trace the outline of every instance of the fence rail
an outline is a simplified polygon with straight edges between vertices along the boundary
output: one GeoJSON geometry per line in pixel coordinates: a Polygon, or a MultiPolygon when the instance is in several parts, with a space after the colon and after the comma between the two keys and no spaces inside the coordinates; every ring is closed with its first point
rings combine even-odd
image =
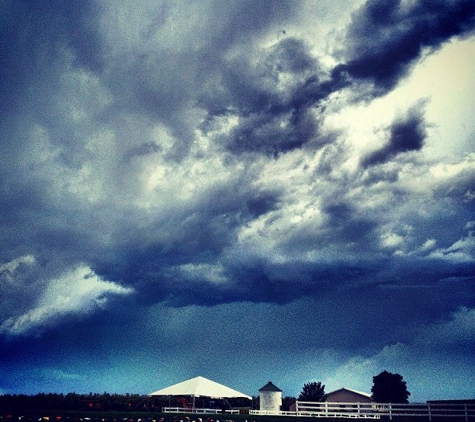
{"type": "MultiPolygon", "coordinates": [[[[418,403],[402,404],[380,403],[328,402],[310,402],[296,401],[296,411],[281,411],[249,410],[248,413],[252,415],[296,416],[299,417],[332,418],[377,419],[383,418],[391,420],[401,418],[405,420],[414,419],[415,422],[432,421],[437,422],[437,418],[449,418],[455,421],[471,421],[475,422],[475,403],[418,403]]],[[[222,413],[221,409],[201,408],[163,407],[162,411],[166,413],[192,413],[211,414],[222,413]]],[[[226,410],[225,413],[241,413],[236,409],[232,410],[226,410]]]]}
{"type": "Polygon", "coordinates": [[[435,420],[439,417],[454,418],[458,420],[475,421],[475,403],[418,403],[402,404],[380,403],[344,403],[322,402],[321,403],[296,401],[296,416],[329,417],[379,419],[384,416],[390,419],[401,417],[410,418],[423,418],[430,421],[435,420]]]}
{"type": "Polygon", "coordinates": [[[222,413],[221,409],[207,408],[177,407],[163,407],[161,412],[168,413],[196,413],[211,414],[222,413]]]}

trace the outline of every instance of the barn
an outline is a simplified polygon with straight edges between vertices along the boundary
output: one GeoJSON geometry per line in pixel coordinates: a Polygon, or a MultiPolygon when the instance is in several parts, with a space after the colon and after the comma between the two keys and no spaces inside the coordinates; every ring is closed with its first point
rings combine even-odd
{"type": "Polygon", "coordinates": [[[362,392],[343,387],[337,390],[331,392],[326,395],[326,400],[324,400],[328,402],[345,403],[370,403],[374,401],[369,393],[362,392]]]}

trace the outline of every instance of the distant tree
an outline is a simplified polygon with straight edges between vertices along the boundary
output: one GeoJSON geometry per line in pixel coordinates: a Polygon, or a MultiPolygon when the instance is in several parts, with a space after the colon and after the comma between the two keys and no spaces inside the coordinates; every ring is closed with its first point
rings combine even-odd
{"type": "Polygon", "coordinates": [[[408,403],[408,398],[411,394],[407,389],[406,383],[401,375],[384,371],[373,378],[372,396],[375,401],[381,403],[408,403]]]}
{"type": "Polygon", "coordinates": [[[325,385],[322,385],[321,382],[310,382],[304,384],[303,389],[298,398],[298,400],[302,401],[319,402],[324,400],[325,396],[325,385]]]}

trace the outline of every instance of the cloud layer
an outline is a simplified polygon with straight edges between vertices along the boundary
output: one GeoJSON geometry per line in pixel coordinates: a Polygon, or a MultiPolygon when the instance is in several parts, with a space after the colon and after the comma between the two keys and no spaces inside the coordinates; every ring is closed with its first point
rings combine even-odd
{"type": "MultiPolygon", "coordinates": [[[[3,365],[16,368],[0,388],[3,392],[21,388],[14,378],[35,367],[28,391],[36,391],[46,374],[62,377],[64,390],[89,378],[97,369],[85,345],[67,360],[69,348],[76,347],[68,331],[74,325],[78,338],[87,339],[90,327],[116,351],[113,356],[103,344],[97,354],[108,359],[96,388],[109,391],[120,382],[123,390],[160,388],[148,378],[159,341],[159,353],[170,369],[156,374],[165,383],[201,373],[222,382],[232,380],[233,371],[247,364],[253,369],[243,372],[242,388],[259,388],[273,372],[293,395],[307,379],[289,379],[279,367],[293,365],[303,378],[311,366],[323,368],[311,372],[337,389],[351,366],[347,387],[370,390],[373,372],[363,380],[362,370],[406,370],[415,380],[417,367],[399,363],[395,356],[411,361],[424,351],[427,363],[438,361],[447,373],[459,373],[474,356],[470,333],[475,305],[474,216],[475,181],[474,128],[469,110],[445,109],[443,92],[459,92],[455,104],[473,104],[467,93],[475,86],[475,69],[468,62],[459,62],[467,81],[450,74],[444,87],[418,83],[419,72],[426,82],[443,70],[434,63],[459,48],[461,58],[474,52],[475,4],[470,0],[442,1],[377,0],[342,2],[269,1],[203,2],[87,1],[78,8],[75,2],[3,2],[0,32],[0,128],[2,135],[0,161],[0,306],[3,365]],[[119,368],[129,359],[137,359],[139,386],[130,385],[119,368]],[[47,338],[58,350],[57,366],[41,354],[47,338]],[[40,351],[34,360],[15,352],[28,343],[40,351]],[[191,339],[201,357],[187,360],[186,339],[191,339]],[[267,367],[261,357],[275,348],[283,349],[267,367]],[[231,371],[218,370],[221,355],[229,359],[231,371]],[[141,344],[136,350],[120,336],[125,333],[141,344]],[[221,350],[208,356],[198,342],[221,350]],[[451,366],[448,350],[457,349],[457,361],[451,366]]],[[[427,398],[444,390],[420,383],[411,397],[427,398]]],[[[461,390],[470,394],[470,378],[461,390]]]]}
{"type": "MultiPolygon", "coordinates": [[[[18,269],[18,264],[35,264],[30,255],[4,265],[4,275],[5,279],[21,285],[12,288],[9,295],[11,301],[25,302],[31,298],[24,294],[25,289],[39,287],[40,294],[35,303],[25,305],[30,307],[26,313],[18,315],[13,311],[14,316],[7,319],[0,325],[0,333],[7,333],[11,335],[39,335],[44,329],[66,320],[71,316],[83,316],[102,308],[106,305],[108,295],[120,295],[132,293],[132,289],[119,286],[113,283],[101,281],[88,267],[80,266],[71,270],[57,279],[36,281],[33,286],[26,286],[19,283],[21,278],[16,275],[10,268],[18,269]]],[[[18,309],[21,313],[22,307],[18,309]]]]}

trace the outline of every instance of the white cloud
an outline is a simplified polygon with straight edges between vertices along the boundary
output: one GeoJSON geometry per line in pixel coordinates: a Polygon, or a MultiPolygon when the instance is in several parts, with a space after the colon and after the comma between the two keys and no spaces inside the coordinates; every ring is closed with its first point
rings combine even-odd
{"type": "Polygon", "coordinates": [[[99,309],[104,308],[108,300],[108,296],[115,295],[127,295],[132,293],[133,289],[120,286],[118,284],[102,280],[87,266],[82,265],[65,273],[60,277],[49,281],[46,287],[41,293],[35,306],[22,314],[8,318],[0,326],[0,333],[6,333],[12,335],[22,335],[34,333],[38,334],[48,327],[58,324],[62,318],[70,316],[88,315],[99,309]]]}
{"type": "Polygon", "coordinates": [[[187,280],[192,281],[190,282],[206,280],[212,283],[219,284],[223,284],[229,281],[225,274],[223,273],[224,269],[222,265],[198,264],[193,264],[188,264],[180,265],[177,269],[178,273],[187,280]]]}
{"type": "Polygon", "coordinates": [[[26,256],[19,257],[1,265],[0,266],[0,276],[10,282],[14,281],[14,274],[19,267],[23,264],[29,266],[33,265],[36,261],[34,256],[30,255],[24,255],[26,256]]]}
{"type": "Polygon", "coordinates": [[[378,147],[384,142],[383,130],[393,119],[397,115],[403,112],[422,99],[428,99],[425,116],[429,126],[428,130],[429,134],[422,152],[426,158],[447,160],[447,155],[462,157],[473,150],[472,136],[475,132],[475,124],[469,116],[475,105],[472,93],[475,88],[475,66],[472,59],[475,51],[475,39],[455,40],[447,44],[438,52],[420,60],[409,77],[402,81],[397,88],[385,96],[366,103],[349,104],[344,95],[334,102],[339,106],[332,112],[326,112],[325,123],[328,127],[346,132],[346,142],[354,151],[353,160],[378,147]],[[449,110],[457,110],[447,118],[449,110]]]}
{"type": "Polygon", "coordinates": [[[441,345],[448,345],[475,344],[475,308],[462,307],[455,312],[454,312],[449,320],[436,323],[429,326],[417,337],[417,342],[428,346],[441,345]]]}
{"type": "Polygon", "coordinates": [[[454,242],[450,247],[443,249],[437,249],[433,251],[430,255],[431,257],[436,258],[448,260],[456,262],[474,262],[475,244],[475,236],[470,232],[467,236],[454,242]]]}

